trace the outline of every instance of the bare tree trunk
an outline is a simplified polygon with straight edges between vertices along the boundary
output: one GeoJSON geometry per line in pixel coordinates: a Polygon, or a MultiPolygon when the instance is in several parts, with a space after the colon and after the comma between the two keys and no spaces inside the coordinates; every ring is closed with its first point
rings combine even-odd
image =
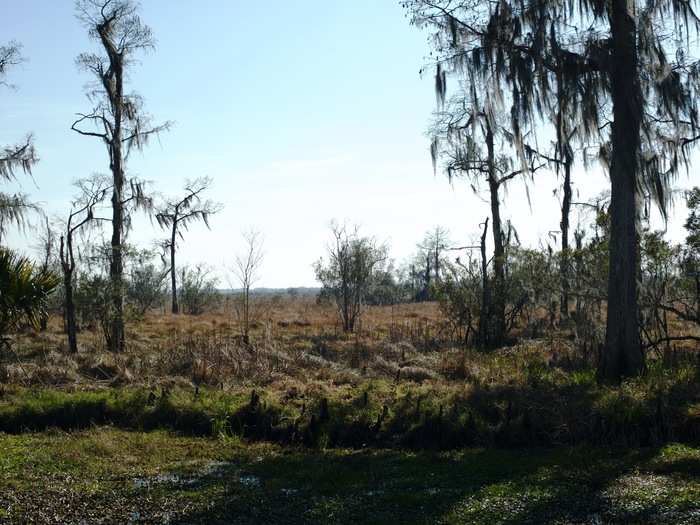
{"type": "Polygon", "coordinates": [[[243,325],[244,323],[243,332],[243,339],[245,344],[249,344],[250,340],[249,333],[250,328],[249,319],[249,305],[250,285],[247,283],[245,283],[244,290],[243,318],[243,325]]]}
{"type": "Polygon", "coordinates": [[[478,326],[478,339],[480,347],[485,348],[488,346],[490,328],[491,308],[490,285],[488,275],[488,263],[486,249],[486,240],[488,229],[489,218],[486,218],[482,235],[480,241],[481,266],[482,276],[482,296],[478,326]]]}
{"type": "Polygon", "coordinates": [[[427,254],[426,257],[425,281],[424,285],[425,287],[424,292],[424,296],[423,300],[428,302],[431,298],[431,270],[432,272],[431,265],[431,259],[430,254],[427,254]]]}
{"type": "Polygon", "coordinates": [[[563,161],[564,169],[562,212],[560,225],[562,237],[561,244],[560,274],[561,286],[560,311],[561,317],[565,319],[569,317],[570,265],[569,236],[571,202],[572,198],[571,179],[571,169],[573,162],[573,155],[569,142],[570,138],[564,118],[567,109],[566,105],[567,101],[561,73],[557,73],[557,98],[558,102],[557,121],[557,145],[559,161],[563,161]]]}
{"type": "Polygon", "coordinates": [[[436,284],[440,284],[440,262],[439,258],[440,254],[438,242],[440,241],[436,239],[436,244],[434,254],[434,262],[435,280],[436,284]]]}
{"type": "MultiPolygon", "coordinates": [[[[110,348],[112,352],[122,352],[124,348],[123,292],[123,271],[122,248],[123,216],[122,198],[123,190],[123,176],[121,162],[114,160],[112,166],[112,170],[115,184],[112,197],[113,215],[112,223],[113,227],[111,242],[112,257],[110,263],[110,270],[112,314],[110,340],[110,348]]],[[[121,144],[112,144],[116,156],[121,157],[121,144]]]]}
{"type": "Polygon", "coordinates": [[[561,246],[560,274],[561,282],[561,298],[560,311],[562,318],[569,318],[569,301],[570,283],[569,279],[570,271],[570,258],[569,241],[570,213],[572,196],[571,183],[571,160],[567,152],[567,156],[564,166],[564,179],[563,188],[564,192],[562,204],[562,213],[560,226],[562,235],[561,246]]]}
{"type": "Polygon", "coordinates": [[[98,30],[102,43],[108,54],[111,67],[114,71],[114,83],[104,82],[104,88],[108,95],[113,113],[113,128],[108,148],[110,155],[110,170],[113,176],[112,211],[112,225],[110,275],[111,326],[109,341],[110,350],[115,353],[124,351],[123,285],[123,250],[124,210],[123,197],[124,175],[122,144],[122,126],[124,105],[123,90],[123,58],[111,40],[112,36],[106,26],[99,26],[98,30]]]}
{"type": "Polygon", "coordinates": [[[171,274],[172,303],[172,308],[171,310],[173,314],[179,314],[179,307],[177,293],[177,285],[176,270],[175,259],[176,245],[175,247],[177,224],[177,220],[174,220],[172,227],[172,231],[170,248],[171,268],[170,272],[171,274]]]}
{"type": "Polygon", "coordinates": [[[494,245],[494,284],[492,292],[490,314],[491,312],[491,332],[489,336],[489,346],[495,348],[502,344],[505,334],[505,254],[500,214],[499,189],[500,185],[497,178],[495,162],[494,135],[489,123],[487,123],[486,139],[488,154],[488,165],[489,173],[488,178],[492,220],[492,230],[494,245]]]}
{"type": "Polygon", "coordinates": [[[343,316],[343,326],[344,332],[351,332],[353,329],[351,318],[350,308],[350,304],[349,289],[347,282],[348,277],[347,276],[343,278],[343,303],[342,308],[343,316]]]}
{"type": "Polygon", "coordinates": [[[75,266],[73,253],[72,236],[72,231],[70,228],[70,221],[69,219],[68,233],[64,243],[64,236],[60,237],[60,258],[63,271],[65,296],[64,301],[64,327],[67,335],[69,352],[74,354],[78,352],[77,343],[77,331],[72,279],[75,266]]]}
{"type": "Polygon", "coordinates": [[[575,266],[575,282],[576,290],[575,313],[577,323],[581,318],[582,309],[581,300],[581,284],[582,280],[581,275],[583,267],[583,262],[581,252],[583,245],[583,233],[579,231],[574,231],[574,236],[576,245],[575,266]]]}
{"type": "Polygon", "coordinates": [[[599,377],[604,380],[613,381],[640,373],[644,366],[644,361],[639,332],[639,311],[637,291],[637,280],[640,269],[637,223],[637,177],[640,142],[641,113],[643,108],[641,88],[639,82],[638,59],[636,49],[636,28],[635,15],[628,0],[613,0],[609,13],[612,38],[612,54],[611,79],[613,107],[611,181],[611,196],[610,213],[611,217],[607,319],[605,344],[599,365],[599,377]]]}
{"type": "Polygon", "coordinates": [[[78,352],[77,341],[77,329],[75,307],[73,295],[72,270],[64,273],[65,302],[66,328],[69,348],[69,352],[74,354],[78,352]]]}

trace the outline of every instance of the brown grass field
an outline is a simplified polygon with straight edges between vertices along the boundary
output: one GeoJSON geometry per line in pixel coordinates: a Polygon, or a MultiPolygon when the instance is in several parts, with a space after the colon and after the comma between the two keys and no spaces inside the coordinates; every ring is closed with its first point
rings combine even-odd
{"type": "MultiPolygon", "coordinates": [[[[700,353],[690,346],[672,347],[650,356],[647,372],[641,377],[616,386],[596,383],[594,348],[569,328],[552,325],[535,338],[523,328],[511,346],[486,353],[463,347],[435,302],[368,308],[356,333],[343,334],[334,309],[307,297],[259,298],[249,344],[245,344],[230,306],[225,303],[215,312],[197,316],[152,313],[128,325],[128,350],[118,355],[107,352],[99,332],[87,330],[79,334],[80,350],[76,355],[67,354],[60,319],[53,318],[45,332],[28,331],[15,336],[12,351],[3,356],[0,368],[5,409],[14,411],[4,428],[29,422],[31,411],[20,418],[18,403],[32,392],[47,391],[72,395],[90,394],[135,396],[142,412],[159,400],[176,414],[175,420],[156,423],[198,433],[215,433],[210,422],[218,416],[250,438],[285,442],[396,446],[451,448],[472,444],[515,446],[589,443],[646,444],[680,440],[694,443],[700,436],[700,353]],[[211,399],[216,408],[200,406],[202,397],[211,399]],[[197,423],[187,423],[186,411],[197,423]]],[[[144,426],[141,417],[99,412],[97,422],[119,420],[126,426],[144,426]]],[[[64,426],[83,426],[90,421],[64,422],[64,426]]]]}
{"type": "Polygon", "coordinates": [[[645,375],[616,386],[596,382],[594,351],[568,327],[548,326],[536,338],[523,326],[514,345],[486,353],[462,347],[435,303],[368,308],[357,334],[342,334],[333,308],[304,297],[260,300],[250,344],[244,344],[230,306],[199,316],[152,313],[128,324],[128,345],[123,355],[110,354],[96,330],[81,331],[79,353],[68,355],[60,318],[52,318],[46,331],[14,334],[12,350],[1,355],[0,367],[0,523],[248,523],[252,524],[401,523],[430,524],[699,523],[700,507],[700,361],[697,350],[688,345],[651,355],[645,375]]]}

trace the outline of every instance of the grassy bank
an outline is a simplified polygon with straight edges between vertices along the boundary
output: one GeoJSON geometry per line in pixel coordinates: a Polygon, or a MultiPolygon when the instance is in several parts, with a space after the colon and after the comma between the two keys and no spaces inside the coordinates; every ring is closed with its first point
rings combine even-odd
{"type": "Polygon", "coordinates": [[[570,327],[553,330],[541,339],[523,339],[513,346],[485,352],[456,347],[434,303],[374,308],[368,311],[360,334],[340,334],[333,310],[301,299],[270,307],[270,319],[255,328],[249,345],[241,341],[235,323],[221,312],[198,316],[149,315],[131,327],[130,342],[123,354],[111,354],[100,346],[101,334],[82,331],[80,352],[70,354],[61,346],[65,338],[57,319],[52,319],[46,332],[18,334],[12,351],[0,354],[0,429],[12,433],[55,427],[70,431],[104,423],[131,430],[167,429],[194,436],[233,435],[249,440],[313,447],[448,449],[477,446],[518,447],[547,446],[658,446],[668,442],[700,443],[700,358],[692,348],[670,347],[666,353],[650,355],[645,375],[617,386],[598,385],[595,376],[595,361],[587,346],[570,327]]]}
{"type": "Polygon", "coordinates": [[[7,387],[0,398],[0,432],[13,433],[51,429],[74,430],[107,424],[127,430],[172,430],[188,436],[222,436],[318,448],[348,447],[352,448],[453,449],[476,446],[499,447],[566,446],[658,446],[669,442],[700,443],[700,412],[698,367],[650,370],[645,377],[613,387],[596,384],[592,371],[565,372],[544,367],[531,370],[519,373],[521,381],[505,380],[500,383],[470,382],[400,382],[377,379],[341,384],[319,381],[264,388],[243,386],[222,389],[183,387],[147,389],[135,387],[109,388],[87,390],[7,387]]]}

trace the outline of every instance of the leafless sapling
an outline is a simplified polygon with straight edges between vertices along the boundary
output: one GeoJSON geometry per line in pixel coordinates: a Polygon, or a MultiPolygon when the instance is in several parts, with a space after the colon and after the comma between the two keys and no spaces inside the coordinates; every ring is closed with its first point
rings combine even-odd
{"type": "Polygon", "coordinates": [[[263,245],[263,236],[257,231],[252,229],[243,233],[244,247],[242,251],[236,255],[235,261],[232,271],[241,289],[240,301],[236,308],[241,329],[241,333],[244,343],[249,344],[250,340],[251,310],[251,290],[253,285],[259,280],[260,274],[260,269],[264,258],[263,245]]]}
{"type": "MultiPolygon", "coordinates": [[[[56,262],[56,251],[57,245],[56,232],[54,228],[51,224],[49,218],[44,216],[44,226],[43,230],[39,235],[39,241],[36,247],[41,257],[40,261],[39,270],[43,273],[49,273],[56,262]]],[[[49,316],[48,311],[42,312],[39,324],[40,331],[44,331],[47,329],[49,316]]]]}

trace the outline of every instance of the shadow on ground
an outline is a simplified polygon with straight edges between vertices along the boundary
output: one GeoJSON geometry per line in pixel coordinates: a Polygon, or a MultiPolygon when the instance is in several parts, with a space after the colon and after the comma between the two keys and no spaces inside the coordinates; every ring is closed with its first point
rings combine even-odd
{"type": "Polygon", "coordinates": [[[632,453],[570,449],[554,451],[539,450],[524,452],[490,450],[445,454],[385,452],[321,453],[313,456],[302,453],[289,453],[239,466],[230,465],[201,479],[186,490],[207,494],[209,499],[204,507],[180,517],[177,523],[305,524],[338,523],[472,523],[497,524],[584,523],[693,523],[700,518],[700,503],[693,504],[674,497],[671,480],[676,476],[700,476],[700,466],[696,460],[665,463],[654,470],[650,466],[658,452],[655,448],[632,453]],[[651,499],[637,489],[649,489],[649,479],[663,484],[668,493],[651,499]]]}

